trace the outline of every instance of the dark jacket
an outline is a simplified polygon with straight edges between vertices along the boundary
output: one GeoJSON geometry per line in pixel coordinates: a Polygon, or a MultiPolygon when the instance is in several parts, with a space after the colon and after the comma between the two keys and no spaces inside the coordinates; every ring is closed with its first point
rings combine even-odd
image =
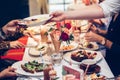
{"type": "Polygon", "coordinates": [[[106,54],[106,59],[114,75],[119,75],[120,73],[120,59],[119,61],[120,57],[120,14],[119,14],[114,22],[112,18],[112,20],[109,26],[108,31],[106,37],[107,39],[113,42],[111,49],[107,49],[106,54]]]}

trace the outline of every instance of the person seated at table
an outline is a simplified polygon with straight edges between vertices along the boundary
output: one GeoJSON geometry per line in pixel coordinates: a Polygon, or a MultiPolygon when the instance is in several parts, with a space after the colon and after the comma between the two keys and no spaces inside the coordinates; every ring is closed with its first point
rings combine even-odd
{"type": "Polygon", "coordinates": [[[118,58],[119,60],[120,45],[120,38],[118,36],[120,33],[120,22],[119,24],[120,18],[120,13],[119,15],[117,14],[116,13],[117,17],[115,20],[115,17],[113,18],[108,29],[108,31],[102,31],[98,29],[96,29],[96,30],[98,34],[95,34],[97,33],[91,31],[86,34],[85,37],[87,41],[94,41],[100,43],[106,47],[107,48],[106,55],[105,59],[106,59],[108,64],[110,67],[112,71],[115,76],[120,74],[119,67],[120,67],[119,62],[118,58]],[[103,36],[99,35],[101,34],[104,33],[104,34],[103,36]]]}
{"type": "MultiPolygon", "coordinates": [[[[24,48],[26,46],[24,44],[16,40],[19,38],[24,35],[32,36],[31,35],[31,33],[26,31],[25,28],[18,28],[21,27],[17,24],[21,21],[17,20],[13,20],[9,22],[4,26],[0,29],[0,56],[2,55],[4,55],[7,50],[12,49],[24,48]]],[[[16,60],[2,59],[1,60],[1,56],[0,59],[0,71],[1,71],[9,66],[11,66],[15,61],[16,63],[16,60]]]]}
{"type": "MultiPolygon", "coordinates": [[[[7,80],[5,79],[10,78],[9,80],[12,78],[9,77],[15,77],[17,75],[14,71],[17,69],[10,67],[7,68],[0,72],[0,80],[7,80]]],[[[13,80],[14,79],[12,79],[12,80],[13,80]]]]}
{"type": "Polygon", "coordinates": [[[5,53],[8,49],[15,48],[23,48],[26,46],[24,44],[16,40],[19,38],[23,36],[23,35],[27,35],[30,36],[31,34],[31,33],[24,30],[27,28],[19,27],[18,23],[21,21],[17,20],[13,20],[9,22],[7,23],[9,24],[7,24],[0,29],[0,54],[4,54],[4,51],[5,53]]]}

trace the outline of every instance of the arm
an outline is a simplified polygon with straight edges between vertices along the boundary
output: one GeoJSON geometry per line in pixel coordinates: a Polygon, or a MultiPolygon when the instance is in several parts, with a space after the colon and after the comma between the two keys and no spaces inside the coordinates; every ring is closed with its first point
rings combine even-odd
{"type": "Polygon", "coordinates": [[[10,42],[8,41],[0,41],[0,50],[3,49],[10,49],[10,42]]]}
{"type": "Polygon", "coordinates": [[[102,8],[98,5],[97,4],[93,4],[95,5],[86,6],[82,8],[79,8],[79,11],[78,9],[73,11],[69,11],[61,12],[63,11],[58,11],[51,13],[51,17],[52,16],[54,17],[50,20],[55,21],[61,21],[67,19],[90,19],[99,18],[103,18],[104,16],[102,8]]]}
{"type": "Polygon", "coordinates": [[[111,49],[113,42],[112,42],[104,37],[97,34],[91,31],[87,33],[86,32],[85,39],[89,42],[97,42],[105,46],[109,49],[111,49]]]}
{"type": "Polygon", "coordinates": [[[52,14],[50,15],[54,17],[50,20],[53,21],[61,21],[67,19],[89,19],[102,18],[106,17],[111,16],[116,13],[120,11],[120,4],[119,6],[120,2],[119,0],[104,0],[106,1],[101,2],[99,6],[99,4],[95,4],[88,6],[87,6],[83,8],[80,7],[79,10],[70,11],[62,12],[58,11],[51,13],[52,14]]]}
{"type": "Polygon", "coordinates": [[[0,31],[0,50],[3,49],[9,49],[10,47],[10,42],[8,41],[4,41],[5,38],[6,40],[5,34],[2,30],[1,28],[0,31]]]}
{"type": "Polygon", "coordinates": [[[116,53],[114,52],[120,52],[120,45],[113,42],[109,40],[104,37],[99,35],[92,32],[90,32],[85,35],[85,39],[90,42],[91,41],[93,41],[94,43],[94,41],[99,43],[103,45],[110,50],[110,52],[116,53]]]}
{"type": "Polygon", "coordinates": [[[98,29],[95,25],[91,24],[90,29],[91,31],[101,35],[103,36],[107,34],[107,30],[103,30],[99,28],[98,29]]]}

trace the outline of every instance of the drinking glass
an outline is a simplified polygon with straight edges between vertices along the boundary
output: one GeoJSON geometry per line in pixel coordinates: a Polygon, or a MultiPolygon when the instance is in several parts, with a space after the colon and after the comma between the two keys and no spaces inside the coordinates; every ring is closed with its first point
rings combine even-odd
{"type": "Polygon", "coordinates": [[[62,52],[56,52],[51,55],[51,60],[53,65],[58,66],[60,65],[62,60],[63,54],[62,52]]]}
{"type": "Polygon", "coordinates": [[[80,31],[78,30],[76,30],[73,32],[74,36],[74,41],[77,43],[81,42],[80,41],[80,31]]]}
{"type": "Polygon", "coordinates": [[[41,42],[47,42],[48,41],[48,37],[47,28],[43,27],[45,26],[40,26],[40,30],[41,42]]]}

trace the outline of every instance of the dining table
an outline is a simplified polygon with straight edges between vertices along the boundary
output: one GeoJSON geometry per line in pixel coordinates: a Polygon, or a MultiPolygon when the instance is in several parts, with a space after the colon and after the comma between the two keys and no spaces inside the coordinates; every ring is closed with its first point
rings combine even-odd
{"type": "MultiPolygon", "coordinates": [[[[100,53],[99,54],[99,57],[103,58],[96,64],[99,65],[101,67],[101,71],[100,74],[104,75],[108,78],[110,78],[114,77],[114,76],[111,70],[110,69],[110,68],[107,63],[101,52],[103,51],[98,50],[94,52],[100,53]]],[[[78,68],[79,70],[79,66],[73,63],[74,64],[72,64],[64,59],[63,58],[61,65],[59,66],[54,66],[54,67],[57,72],[57,75],[61,78],[57,80],[62,80],[62,66],[64,65],[73,66],[71,67],[78,68]]],[[[22,60],[27,61],[31,61],[36,60],[41,62],[42,61],[40,56],[38,57],[36,57],[29,55],[29,48],[28,46],[25,50],[22,60]]],[[[44,55],[43,57],[44,61],[49,61],[50,58],[48,57],[50,56],[44,55]]],[[[33,39],[29,37],[28,40],[27,44],[29,45],[32,41],[33,42],[35,41],[33,39]]],[[[43,75],[42,77],[39,78],[43,79],[43,75]]],[[[68,53],[63,53],[65,54],[63,56],[66,54],[68,53]]]]}
{"type": "MultiPolygon", "coordinates": [[[[35,60],[41,62],[50,62],[51,57],[50,56],[46,54],[42,54],[42,57],[41,55],[37,56],[34,56],[30,55],[30,50],[33,46],[37,45],[37,43],[33,38],[26,36],[24,36],[20,38],[17,40],[25,44],[26,46],[25,48],[19,49],[12,49],[8,50],[4,56],[1,56],[2,59],[8,59],[20,61],[31,61],[35,60]]],[[[105,49],[99,49],[97,50],[91,50],[93,51],[97,53],[98,53],[100,58],[96,64],[100,66],[101,69],[100,74],[101,74],[107,77],[107,78],[111,78],[114,77],[114,76],[111,70],[104,57],[103,53],[105,53],[105,49]]],[[[62,74],[63,66],[65,65],[70,66],[77,69],[80,69],[78,65],[74,64],[74,62],[68,61],[70,60],[65,58],[69,58],[69,56],[65,55],[71,53],[72,51],[79,50],[84,50],[79,48],[80,47],[76,47],[76,48],[70,51],[64,51],[63,54],[63,58],[61,64],[58,66],[54,66],[54,68],[57,73],[57,76],[60,78],[57,80],[63,80],[62,78],[62,74]]],[[[39,76],[33,75],[31,75],[27,74],[29,75],[23,74],[22,73],[18,75],[17,80],[44,80],[43,78],[43,74],[39,73],[41,74],[39,76]]],[[[34,35],[35,38],[40,39],[41,35],[40,37],[40,34],[36,34],[38,35],[34,35]]]]}

